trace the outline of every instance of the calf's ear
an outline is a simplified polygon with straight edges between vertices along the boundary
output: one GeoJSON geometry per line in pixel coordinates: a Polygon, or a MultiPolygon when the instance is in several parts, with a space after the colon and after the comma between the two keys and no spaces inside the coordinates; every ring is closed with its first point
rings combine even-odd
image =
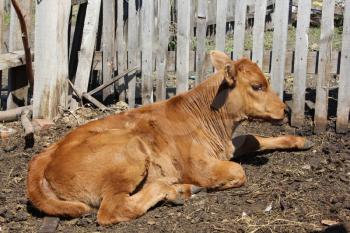
{"type": "Polygon", "coordinates": [[[237,74],[234,62],[230,61],[231,62],[226,63],[224,67],[224,79],[228,86],[232,88],[235,86],[236,82],[236,76],[237,74]]]}
{"type": "Polygon", "coordinates": [[[211,61],[213,65],[216,70],[222,70],[224,68],[225,64],[231,61],[231,59],[223,52],[215,50],[214,50],[209,53],[211,61]]]}

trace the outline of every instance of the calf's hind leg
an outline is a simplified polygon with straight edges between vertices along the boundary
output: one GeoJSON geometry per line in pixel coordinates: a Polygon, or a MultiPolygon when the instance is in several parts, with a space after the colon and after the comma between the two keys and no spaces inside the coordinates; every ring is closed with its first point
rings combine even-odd
{"type": "Polygon", "coordinates": [[[132,220],[144,214],[152,207],[162,200],[166,200],[174,203],[180,199],[185,199],[191,196],[192,185],[184,184],[175,184],[170,180],[163,179],[145,185],[138,193],[130,196],[129,193],[108,194],[103,197],[97,216],[98,223],[103,225],[132,220]]]}

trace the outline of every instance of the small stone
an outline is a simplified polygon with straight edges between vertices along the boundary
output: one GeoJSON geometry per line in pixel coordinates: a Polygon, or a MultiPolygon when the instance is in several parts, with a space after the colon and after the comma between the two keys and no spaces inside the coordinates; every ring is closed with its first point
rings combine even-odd
{"type": "Polygon", "coordinates": [[[151,225],[155,225],[157,223],[153,220],[149,220],[148,219],[147,224],[151,225]]]}
{"type": "Polygon", "coordinates": [[[307,165],[302,166],[302,169],[307,170],[311,170],[311,166],[309,164],[305,164],[307,165]]]}
{"type": "Polygon", "coordinates": [[[254,202],[256,201],[249,199],[245,201],[250,204],[256,203],[254,202]]]}

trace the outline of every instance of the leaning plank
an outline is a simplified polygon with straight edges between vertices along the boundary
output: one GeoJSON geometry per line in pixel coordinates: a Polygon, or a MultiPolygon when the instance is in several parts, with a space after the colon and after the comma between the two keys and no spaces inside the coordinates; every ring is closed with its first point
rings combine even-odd
{"type": "Polygon", "coordinates": [[[166,99],[166,69],[168,60],[167,57],[169,37],[170,13],[170,0],[161,0],[158,4],[158,13],[159,17],[158,30],[159,34],[157,46],[157,75],[156,98],[157,101],[166,99]]]}
{"type": "MultiPolygon", "coordinates": [[[[88,88],[88,84],[89,80],[91,67],[95,48],[97,30],[98,28],[98,23],[100,11],[101,0],[89,0],[86,11],[86,16],[84,24],[83,34],[79,56],[78,60],[78,64],[75,81],[74,85],[82,92],[86,92],[88,88]]],[[[73,110],[78,108],[79,103],[74,99],[72,99],[71,106],[73,110]]]]}
{"type": "MultiPolygon", "coordinates": [[[[9,38],[8,45],[8,49],[10,52],[19,50],[23,49],[22,36],[21,27],[18,19],[17,14],[20,10],[22,17],[22,24],[24,20],[26,22],[28,31],[31,31],[32,13],[32,5],[33,1],[19,1],[15,2],[17,7],[15,8],[13,4],[11,4],[10,19],[9,38]]],[[[9,94],[7,100],[7,109],[15,108],[18,107],[17,101],[14,99],[18,99],[22,101],[26,104],[28,101],[28,84],[27,79],[20,78],[26,75],[25,74],[26,66],[19,67],[14,67],[9,70],[8,79],[8,86],[9,94]]]]}
{"type": "Polygon", "coordinates": [[[81,92],[78,88],[74,86],[70,80],[68,78],[68,82],[73,90],[80,100],[82,100],[84,98],[89,101],[93,104],[99,108],[103,111],[107,109],[107,107],[101,103],[89,94],[85,92],[81,92]]]}
{"type": "MultiPolygon", "coordinates": [[[[102,40],[103,62],[103,83],[108,82],[112,77],[114,69],[115,49],[115,1],[103,1],[102,6],[103,4],[103,17],[102,36],[102,40]]],[[[103,90],[103,101],[108,97],[114,93],[114,86],[110,86],[103,90]]]]}
{"type": "Polygon", "coordinates": [[[271,84],[272,88],[276,91],[280,98],[284,99],[283,98],[284,83],[285,69],[286,49],[287,43],[288,21],[289,9],[289,0],[280,0],[275,3],[274,23],[275,22],[274,26],[273,43],[272,55],[271,74],[271,84]]]}
{"type": "Polygon", "coordinates": [[[334,16],[335,0],[329,0],[323,2],[321,26],[320,46],[319,59],[318,74],[316,90],[315,116],[315,122],[314,132],[320,132],[325,131],[327,126],[328,102],[328,96],[331,65],[332,49],[332,42],[334,31],[334,16]]]}
{"type": "Polygon", "coordinates": [[[343,30],[342,50],[341,55],[341,62],[339,82],[338,101],[337,114],[336,129],[338,133],[346,133],[348,130],[348,126],[350,106],[350,81],[349,77],[350,71],[350,0],[346,0],[345,5],[344,21],[343,30]]]}
{"type": "Polygon", "coordinates": [[[59,106],[66,108],[68,101],[68,84],[66,80],[68,79],[68,24],[70,16],[71,1],[41,1],[36,7],[35,32],[35,60],[34,67],[36,80],[33,98],[33,118],[45,118],[52,119],[58,114],[59,106]]]}
{"type": "Polygon", "coordinates": [[[226,19],[228,3],[227,0],[217,0],[217,5],[216,24],[216,49],[221,51],[225,51],[225,47],[226,27],[226,19]]]}
{"type": "Polygon", "coordinates": [[[22,111],[26,109],[32,109],[32,107],[31,105],[29,106],[20,107],[4,111],[0,111],[0,122],[3,122],[14,121],[18,120],[21,115],[22,111]]]}
{"type": "MultiPolygon", "coordinates": [[[[139,14],[136,9],[135,1],[129,1],[129,5],[128,7],[129,11],[128,20],[128,46],[127,44],[128,52],[128,67],[134,67],[138,65],[138,57],[139,53],[138,40],[139,33],[138,32],[139,27],[138,26],[138,20],[139,14]]],[[[129,107],[133,108],[135,106],[136,84],[136,73],[134,72],[135,73],[130,73],[128,77],[128,101],[129,107]]]]}
{"type": "Polygon", "coordinates": [[[32,88],[33,88],[34,82],[33,70],[32,65],[32,60],[30,46],[29,44],[28,31],[25,19],[19,5],[16,0],[11,0],[13,6],[15,10],[20,23],[21,32],[22,36],[21,35],[25,54],[26,66],[26,75],[29,83],[32,88]]]}
{"type": "Polygon", "coordinates": [[[177,0],[177,11],[178,15],[177,16],[178,20],[177,25],[177,57],[176,61],[177,69],[176,75],[177,79],[177,87],[176,92],[181,93],[187,91],[189,87],[188,82],[190,67],[189,69],[190,47],[190,27],[189,23],[191,14],[191,1],[185,0],[177,0]]]}
{"type": "Polygon", "coordinates": [[[130,69],[120,74],[116,77],[113,78],[107,82],[96,88],[88,92],[89,95],[92,95],[100,91],[116,82],[122,78],[129,73],[136,71],[140,68],[136,67],[131,69],[130,69]]]}
{"type": "Polygon", "coordinates": [[[236,1],[235,10],[235,16],[234,33],[233,54],[233,59],[238,59],[242,57],[243,57],[244,51],[245,28],[246,15],[247,7],[247,2],[242,0],[240,1],[236,1]]]}
{"type": "Polygon", "coordinates": [[[141,34],[142,52],[142,60],[141,64],[142,68],[142,104],[149,104],[153,102],[153,84],[152,79],[153,63],[152,65],[153,57],[153,43],[154,21],[154,1],[144,1],[142,8],[142,14],[141,26],[142,30],[141,34]]]}
{"type": "Polygon", "coordinates": [[[204,62],[206,50],[206,37],[207,21],[208,1],[206,0],[199,0],[198,3],[197,23],[196,32],[196,39],[197,43],[196,50],[196,62],[197,80],[197,84],[201,83],[204,79],[204,74],[205,76],[204,69],[204,62]]]}
{"type": "Polygon", "coordinates": [[[255,3],[254,23],[253,30],[253,43],[252,60],[257,63],[260,68],[264,67],[263,66],[263,62],[264,42],[264,32],[265,24],[266,10],[267,0],[256,0],[255,3]]]}
{"type": "Polygon", "coordinates": [[[299,0],[298,3],[297,28],[296,36],[295,67],[294,66],[295,73],[293,85],[293,100],[292,109],[291,124],[294,126],[300,126],[303,124],[304,116],[305,96],[306,80],[307,68],[308,46],[308,33],[310,21],[311,0],[299,0]]]}
{"type": "MultiPolygon", "coordinates": [[[[127,55],[125,39],[124,26],[123,13],[124,15],[124,1],[117,1],[117,21],[116,36],[117,58],[117,69],[119,74],[123,72],[127,69],[127,55]]],[[[119,100],[124,101],[125,101],[126,96],[125,95],[125,80],[124,78],[119,80],[118,84],[119,100]]]]}

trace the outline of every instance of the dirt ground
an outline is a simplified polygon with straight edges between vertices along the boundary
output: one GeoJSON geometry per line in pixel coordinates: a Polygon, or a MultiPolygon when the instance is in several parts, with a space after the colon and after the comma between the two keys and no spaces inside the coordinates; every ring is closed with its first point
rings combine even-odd
{"type": "MultiPolygon", "coordinates": [[[[316,136],[311,133],[311,124],[307,124],[301,129],[294,129],[287,125],[281,126],[258,122],[246,122],[238,129],[239,133],[254,133],[266,136],[274,136],[286,134],[304,135],[315,143],[314,147],[307,151],[273,151],[244,156],[236,161],[241,163],[245,169],[249,180],[244,187],[230,190],[198,194],[182,206],[173,206],[161,203],[138,219],[130,222],[117,224],[109,227],[99,226],[96,222],[96,212],[78,219],[61,219],[57,232],[238,232],[250,232],[254,233],[273,232],[322,232],[327,227],[320,222],[323,220],[330,220],[346,224],[350,222],[350,135],[338,135],[334,133],[334,122],[330,122],[329,132],[316,136]]],[[[25,185],[28,161],[37,153],[55,141],[80,124],[100,116],[100,112],[87,108],[82,108],[77,113],[64,112],[56,121],[56,125],[44,133],[36,134],[36,142],[34,148],[24,149],[23,131],[19,122],[7,123],[0,126],[14,129],[18,131],[7,141],[1,141],[0,154],[0,232],[37,232],[43,220],[43,215],[34,209],[27,201],[25,193],[25,185]]],[[[336,228],[334,232],[347,232],[336,228]]],[[[119,111],[121,106],[114,108],[119,111]]]]}

